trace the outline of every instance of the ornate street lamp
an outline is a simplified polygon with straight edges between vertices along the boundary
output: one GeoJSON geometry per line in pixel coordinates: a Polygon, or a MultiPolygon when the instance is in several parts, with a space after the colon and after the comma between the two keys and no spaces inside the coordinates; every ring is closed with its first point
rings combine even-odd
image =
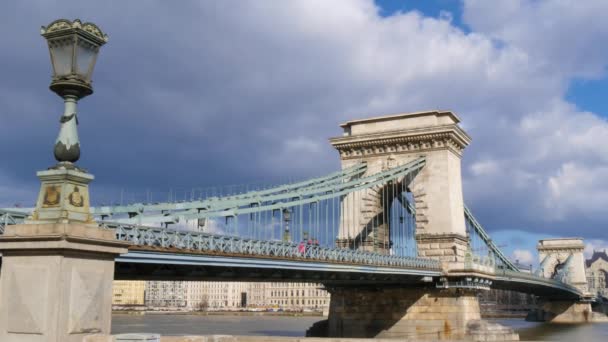
{"type": "Polygon", "coordinates": [[[72,21],[60,19],[41,29],[41,34],[47,40],[53,69],[53,77],[49,88],[63,98],[65,103],[65,111],[60,121],[61,127],[54,149],[54,155],[59,164],[68,167],[80,158],[80,149],[77,128],[78,123],[76,105],[78,100],[93,93],[91,77],[100,48],[108,41],[108,36],[101,31],[96,25],[88,22],[83,24],[79,19],[72,21]]]}
{"type": "Polygon", "coordinates": [[[65,112],[61,121],[61,129],[55,150],[55,155],[59,163],[52,167],[36,173],[41,183],[35,210],[20,224],[7,226],[0,238],[0,252],[2,256],[2,269],[0,275],[0,308],[10,310],[11,319],[3,312],[0,321],[0,341],[28,340],[63,341],[82,340],[82,336],[94,333],[109,336],[111,325],[111,302],[115,263],[117,257],[128,252],[128,247],[133,244],[118,240],[113,230],[99,227],[91,214],[88,187],[94,176],[72,164],[79,158],[76,112],[76,103],[79,99],[92,93],[91,74],[99,48],[108,39],[96,26],[78,21],[59,20],[42,29],[42,35],[47,39],[53,66],[53,79],[50,88],[65,100],[65,112]],[[13,296],[28,289],[28,302],[13,296]]]}
{"type": "Polygon", "coordinates": [[[283,236],[283,241],[286,242],[290,242],[291,238],[291,236],[289,226],[291,219],[291,212],[288,208],[284,208],[282,212],[284,223],[285,221],[285,228],[283,236]]]}
{"type": "Polygon", "coordinates": [[[60,120],[61,125],[59,134],[54,147],[54,155],[58,163],[47,170],[36,172],[42,183],[35,210],[27,221],[31,223],[83,223],[94,227],[95,223],[90,212],[90,202],[88,185],[95,177],[74,165],[80,156],[80,148],[77,127],[78,123],[76,106],[78,100],[93,93],[91,77],[100,47],[108,41],[108,37],[93,23],[83,23],[79,20],[70,21],[65,19],[60,19],[41,29],[41,34],[47,41],[50,54],[53,73],[50,89],[65,100],[65,111],[60,120]]]}

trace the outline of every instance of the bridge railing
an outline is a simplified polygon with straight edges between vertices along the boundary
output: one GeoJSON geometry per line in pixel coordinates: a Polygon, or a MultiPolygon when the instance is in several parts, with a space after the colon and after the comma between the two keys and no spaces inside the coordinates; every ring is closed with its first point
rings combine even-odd
{"type": "Polygon", "coordinates": [[[182,253],[199,253],[232,255],[256,257],[268,257],[285,259],[354,264],[430,270],[441,270],[441,263],[436,260],[404,256],[388,255],[357,250],[333,248],[281,241],[246,239],[233,236],[217,235],[206,233],[186,231],[178,231],[166,229],[104,222],[104,227],[115,229],[117,239],[130,242],[137,246],[163,248],[170,252],[173,248],[182,253]]]}
{"type": "Polygon", "coordinates": [[[515,271],[508,269],[500,268],[496,268],[496,277],[503,277],[511,279],[516,279],[537,282],[535,283],[540,283],[565,290],[582,296],[582,292],[576,287],[569,284],[558,279],[554,279],[542,277],[534,274],[519,271],[515,271]]]}

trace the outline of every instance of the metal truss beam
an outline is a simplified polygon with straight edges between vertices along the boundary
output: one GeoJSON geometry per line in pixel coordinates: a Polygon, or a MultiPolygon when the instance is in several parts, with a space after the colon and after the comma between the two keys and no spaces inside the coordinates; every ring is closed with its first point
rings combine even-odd
{"type": "Polygon", "coordinates": [[[226,269],[240,269],[237,273],[244,274],[243,269],[248,269],[252,271],[260,270],[302,272],[317,272],[342,274],[347,273],[357,273],[363,275],[377,274],[378,275],[389,275],[416,276],[421,277],[426,276],[437,277],[442,275],[441,271],[430,269],[404,268],[351,264],[330,263],[299,260],[277,260],[265,258],[240,257],[234,256],[227,257],[208,255],[200,255],[169,253],[164,253],[134,250],[117,258],[115,262],[122,263],[135,263],[190,266],[219,267],[226,269]]]}

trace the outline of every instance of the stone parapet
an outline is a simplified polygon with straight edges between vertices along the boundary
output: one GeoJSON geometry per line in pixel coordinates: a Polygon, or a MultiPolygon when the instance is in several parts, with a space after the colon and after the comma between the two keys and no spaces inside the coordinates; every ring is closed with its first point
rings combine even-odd
{"type": "Polygon", "coordinates": [[[72,250],[82,252],[93,252],[96,254],[103,254],[116,255],[126,253],[131,243],[123,241],[116,240],[114,230],[95,227],[84,224],[49,223],[51,224],[24,224],[7,226],[4,233],[0,238],[0,249],[5,256],[14,253],[22,254],[34,251],[42,252],[43,251],[72,250]]]}
{"type": "Polygon", "coordinates": [[[120,254],[127,253],[129,244],[115,239],[113,231],[84,224],[51,223],[53,224],[28,224],[9,226],[0,238],[0,251],[2,255],[2,271],[0,275],[0,342],[45,342],[49,341],[78,342],[91,333],[110,333],[112,286],[114,271],[114,258],[120,254]]]}

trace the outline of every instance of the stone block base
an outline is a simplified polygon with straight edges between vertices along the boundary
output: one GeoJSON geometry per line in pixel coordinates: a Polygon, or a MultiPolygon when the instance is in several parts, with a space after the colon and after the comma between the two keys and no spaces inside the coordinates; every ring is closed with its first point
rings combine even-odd
{"type": "Polygon", "coordinates": [[[126,253],[128,244],[115,240],[111,231],[79,224],[31,224],[8,226],[5,234],[0,237],[0,250],[2,254],[2,271],[0,275],[0,342],[81,342],[85,336],[94,333],[110,333],[112,285],[114,271],[114,257],[122,253],[126,253]]]}
{"type": "Polygon", "coordinates": [[[418,253],[418,257],[423,257],[440,260],[441,261],[450,263],[459,262],[464,262],[466,253],[468,248],[468,239],[464,236],[456,234],[417,234],[416,237],[418,253]]]}
{"type": "MultiPolygon", "coordinates": [[[[474,327],[469,326],[469,322],[478,322],[480,318],[479,304],[475,292],[458,289],[438,289],[434,288],[418,289],[389,288],[381,289],[355,288],[332,288],[331,293],[331,303],[327,326],[316,325],[316,330],[326,330],[329,337],[347,337],[358,338],[365,337],[431,340],[447,340],[467,338],[474,327]]],[[[494,340],[517,340],[512,330],[503,330],[495,329],[494,340]]],[[[485,325],[477,324],[476,336],[481,336],[485,325]]],[[[492,334],[487,332],[482,340],[492,334]]]]}
{"type": "Polygon", "coordinates": [[[474,341],[519,341],[519,335],[513,331],[513,329],[499,324],[482,320],[476,320],[468,322],[467,326],[467,339],[474,341]]]}
{"type": "Polygon", "coordinates": [[[560,301],[548,301],[540,304],[537,309],[533,310],[527,315],[526,320],[538,322],[567,323],[584,323],[598,321],[603,321],[602,313],[595,313],[592,311],[591,304],[586,302],[560,301]]]}

